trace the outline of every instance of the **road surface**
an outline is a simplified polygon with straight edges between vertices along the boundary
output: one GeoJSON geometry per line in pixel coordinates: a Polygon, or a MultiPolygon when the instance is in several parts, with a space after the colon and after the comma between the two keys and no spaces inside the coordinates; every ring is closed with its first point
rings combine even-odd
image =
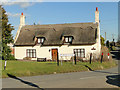
{"type": "Polygon", "coordinates": [[[118,67],[115,67],[110,69],[104,70],[95,71],[81,72],[68,73],[60,74],[43,75],[38,76],[24,77],[17,77],[10,75],[8,75],[12,78],[5,78],[2,80],[2,84],[3,88],[117,88],[119,84],[115,81],[118,77],[116,76],[118,73],[118,67]],[[111,79],[113,79],[112,83],[111,84],[111,79]]]}

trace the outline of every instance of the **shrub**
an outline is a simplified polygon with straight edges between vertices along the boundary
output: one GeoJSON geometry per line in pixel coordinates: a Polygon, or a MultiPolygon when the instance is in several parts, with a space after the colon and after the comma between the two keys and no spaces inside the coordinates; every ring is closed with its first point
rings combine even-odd
{"type": "Polygon", "coordinates": [[[31,60],[31,58],[29,57],[24,57],[23,60],[31,60]]]}
{"type": "Polygon", "coordinates": [[[111,47],[110,46],[109,40],[107,40],[106,43],[107,48],[111,47]]]}
{"type": "Polygon", "coordinates": [[[102,36],[100,36],[101,38],[101,45],[105,45],[105,42],[104,44],[105,40],[102,36]]]}
{"type": "MultiPolygon", "coordinates": [[[[79,57],[76,57],[76,60],[79,61],[83,61],[83,58],[79,57]]],[[[70,60],[74,60],[74,59],[73,55],[70,60]]]]}
{"type": "Polygon", "coordinates": [[[15,55],[9,55],[9,59],[8,57],[7,60],[16,60],[14,56],[15,55]]]}
{"type": "Polygon", "coordinates": [[[103,61],[108,61],[108,52],[110,54],[109,57],[110,55],[109,60],[112,60],[112,57],[110,53],[108,48],[106,46],[102,46],[100,58],[101,61],[101,56],[103,52],[103,61]]]}
{"type": "Polygon", "coordinates": [[[83,61],[83,58],[80,57],[76,57],[76,60],[81,61],[83,61]]]}

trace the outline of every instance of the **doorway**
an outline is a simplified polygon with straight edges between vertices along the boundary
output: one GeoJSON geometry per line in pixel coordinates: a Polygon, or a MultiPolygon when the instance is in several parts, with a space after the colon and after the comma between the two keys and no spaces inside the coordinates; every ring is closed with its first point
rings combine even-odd
{"type": "Polygon", "coordinates": [[[53,60],[57,61],[58,55],[58,49],[52,49],[52,60],[55,61],[53,60]]]}

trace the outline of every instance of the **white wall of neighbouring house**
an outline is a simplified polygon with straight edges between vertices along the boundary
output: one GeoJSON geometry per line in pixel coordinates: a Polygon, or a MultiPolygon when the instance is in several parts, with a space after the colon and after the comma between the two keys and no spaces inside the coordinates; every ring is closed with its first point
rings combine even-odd
{"type": "MultiPolygon", "coordinates": [[[[33,47],[31,46],[18,46],[20,47],[16,46],[15,49],[15,58],[18,59],[22,59],[27,56],[26,54],[26,50],[29,49],[36,49],[36,58],[32,58],[32,60],[37,60],[37,58],[46,58],[52,60],[52,49],[56,49],[57,48],[58,49],[59,59],[65,59],[66,61],[66,58],[69,59],[71,58],[71,56],[67,57],[60,57],[60,54],[73,54],[74,53],[73,50],[76,49],[80,49],[84,48],[85,50],[85,56],[84,60],[89,60],[90,53],[97,54],[99,49],[96,44],[92,45],[86,45],[72,46],[67,45],[57,46],[41,46],[37,45],[33,47]],[[94,47],[96,50],[90,50],[94,47]]],[[[98,55],[97,56],[98,58],[98,55]]]]}

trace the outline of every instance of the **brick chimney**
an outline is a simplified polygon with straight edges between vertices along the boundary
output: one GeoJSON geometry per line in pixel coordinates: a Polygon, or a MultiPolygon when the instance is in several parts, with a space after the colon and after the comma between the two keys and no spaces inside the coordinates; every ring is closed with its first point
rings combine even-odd
{"type": "Polygon", "coordinates": [[[99,14],[98,7],[96,7],[95,16],[95,22],[98,23],[99,23],[99,14]]]}

